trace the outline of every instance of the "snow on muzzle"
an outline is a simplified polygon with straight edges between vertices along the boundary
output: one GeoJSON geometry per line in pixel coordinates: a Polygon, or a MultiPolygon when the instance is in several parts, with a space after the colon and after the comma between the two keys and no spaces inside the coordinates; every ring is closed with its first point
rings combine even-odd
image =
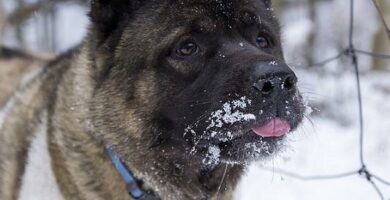
{"type": "Polygon", "coordinates": [[[236,139],[235,138],[244,136],[248,134],[253,134],[263,138],[274,137],[279,137],[284,135],[290,131],[291,127],[288,121],[276,117],[269,119],[266,121],[259,122],[254,114],[245,112],[252,102],[251,100],[244,96],[235,100],[225,102],[219,110],[212,112],[205,122],[206,126],[202,131],[196,130],[200,121],[198,121],[192,126],[187,127],[184,134],[189,133],[200,139],[217,139],[218,141],[225,142],[236,139]]]}

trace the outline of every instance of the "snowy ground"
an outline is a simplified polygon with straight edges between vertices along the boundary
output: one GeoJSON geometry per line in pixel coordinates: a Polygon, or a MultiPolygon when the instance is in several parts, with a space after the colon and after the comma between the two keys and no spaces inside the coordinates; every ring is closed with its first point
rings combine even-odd
{"type": "MultiPolygon", "coordinates": [[[[340,107],[332,110],[335,116],[339,115],[340,119],[324,116],[321,111],[317,111],[317,116],[312,117],[313,124],[307,122],[289,138],[289,147],[283,154],[265,163],[258,163],[250,167],[246,177],[242,180],[237,193],[237,200],[323,200],[343,200],[347,199],[362,200],[375,200],[380,198],[371,185],[363,178],[358,175],[340,179],[316,181],[301,181],[273,171],[263,170],[264,165],[270,168],[279,168],[305,176],[337,174],[359,169],[359,139],[358,135],[356,90],[354,86],[354,78],[352,73],[346,73],[338,78],[321,76],[311,73],[299,73],[304,85],[310,85],[310,94],[304,86],[303,91],[313,102],[334,101],[340,107]],[[338,96],[342,96],[341,100],[337,100],[338,96]]],[[[390,181],[390,125],[389,121],[390,117],[390,74],[366,74],[362,79],[365,126],[365,141],[364,150],[368,168],[374,173],[390,181]]],[[[390,187],[378,183],[387,200],[390,199],[390,187]]]]}

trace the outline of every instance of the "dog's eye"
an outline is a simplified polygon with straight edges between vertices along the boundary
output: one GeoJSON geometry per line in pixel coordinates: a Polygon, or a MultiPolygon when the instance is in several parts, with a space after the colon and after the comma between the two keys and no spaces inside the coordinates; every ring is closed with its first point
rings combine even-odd
{"type": "Polygon", "coordinates": [[[271,44],[270,43],[269,39],[265,36],[261,34],[259,34],[256,39],[256,42],[259,48],[266,49],[264,48],[269,48],[271,44]]]}
{"type": "Polygon", "coordinates": [[[176,50],[176,54],[182,57],[185,57],[190,56],[197,53],[199,50],[199,48],[197,44],[191,41],[187,41],[187,42],[182,43],[178,49],[176,50]]]}

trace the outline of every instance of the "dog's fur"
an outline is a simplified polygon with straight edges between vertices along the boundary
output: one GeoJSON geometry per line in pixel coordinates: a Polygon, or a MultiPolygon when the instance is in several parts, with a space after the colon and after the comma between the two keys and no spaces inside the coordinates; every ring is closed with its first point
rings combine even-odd
{"type": "Polygon", "coordinates": [[[283,61],[278,25],[267,0],[127,0],[93,0],[90,13],[92,25],[84,43],[51,62],[34,78],[18,90],[3,112],[4,120],[0,124],[0,199],[7,200],[43,195],[47,198],[80,199],[131,199],[126,190],[126,186],[105,152],[107,145],[115,150],[141,183],[142,188],[165,200],[212,199],[231,199],[233,190],[242,172],[245,164],[253,160],[258,160],[276,152],[283,138],[264,138],[248,132],[254,123],[260,123],[272,117],[286,118],[294,129],[302,119],[303,106],[298,91],[290,95],[278,96],[271,100],[263,98],[254,91],[248,77],[251,72],[248,67],[255,62],[283,61]],[[240,106],[245,112],[256,113],[256,122],[235,123],[231,125],[210,126],[210,116],[228,102],[239,102],[249,104],[240,106]],[[189,40],[194,41],[201,47],[195,54],[187,57],[178,55],[182,43],[189,40]],[[272,48],[260,49],[252,42],[259,32],[271,38],[272,48]],[[33,194],[28,192],[44,188],[50,191],[33,194]],[[54,170],[45,174],[40,168],[54,170]],[[34,172],[40,176],[34,178],[34,172]]]}
{"type": "Polygon", "coordinates": [[[45,65],[48,60],[50,56],[40,56],[32,55],[21,52],[8,48],[0,47],[0,104],[0,108],[3,107],[12,94],[23,80],[24,79],[28,79],[28,75],[32,72],[41,68],[45,65]]]}

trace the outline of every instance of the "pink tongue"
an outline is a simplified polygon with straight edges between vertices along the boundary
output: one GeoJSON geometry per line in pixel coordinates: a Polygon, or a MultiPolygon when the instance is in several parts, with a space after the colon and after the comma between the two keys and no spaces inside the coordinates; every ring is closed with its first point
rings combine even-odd
{"type": "Polygon", "coordinates": [[[289,124],[286,120],[284,120],[277,118],[273,118],[275,119],[272,119],[265,124],[261,126],[257,126],[253,128],[252,129],[253,132],[260,136],[265,137],[279,137],[284,135],[290,131],[291,129],[290,125],[289,124]]]}

